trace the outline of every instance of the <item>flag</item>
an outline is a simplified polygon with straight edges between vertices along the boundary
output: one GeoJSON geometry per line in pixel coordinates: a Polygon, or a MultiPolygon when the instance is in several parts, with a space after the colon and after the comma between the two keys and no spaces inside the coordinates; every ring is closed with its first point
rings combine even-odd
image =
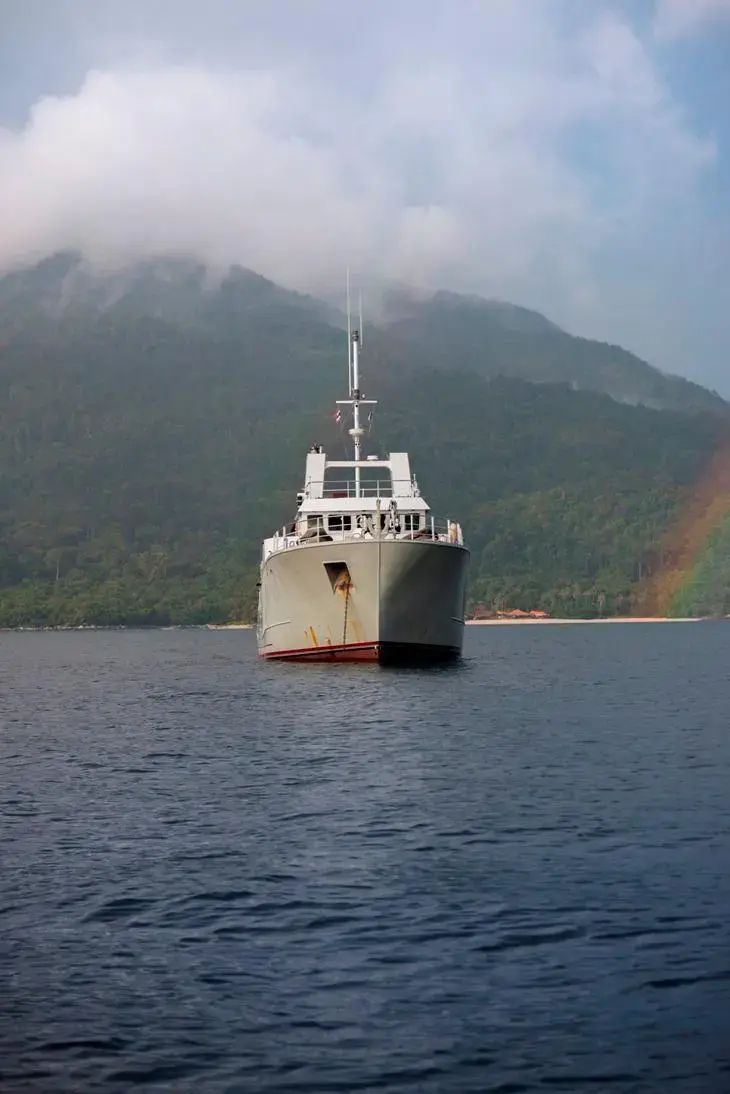
{"type": "Polygon", "coordinates": [[[341,421],[341,409],[338,407],[335,412],[333,418],[334,416],[334,420],[338,425],[341,421]]]}

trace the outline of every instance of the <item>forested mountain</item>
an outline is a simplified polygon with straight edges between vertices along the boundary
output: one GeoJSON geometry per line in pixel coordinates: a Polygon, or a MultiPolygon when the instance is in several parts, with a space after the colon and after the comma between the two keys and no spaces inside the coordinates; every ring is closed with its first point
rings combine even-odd
{"type": "MultiPolygon", "coordinates": [[[[196,263],[159,262],[99,279],[73,256],[63,255],[0,280],[0,626],[39,623],[181,623],[246,617],[251,609],[260,540],[292,514],[303,471],[304,453],[313,439],[340,450],[344,436],[332,420],[333,404],[346,385],[346,344],[335,309],[241,270],[217,280],[196,263]]],[[[462,307],[497,317],[505,337],[516,329],[530,339],[568,337],[533,312],[449,297],[400,307],[367,337],[365,387],[381,400],[371,439],[372,450],[410,449],[420,484],[435,511],[460,518],[473,550],[471,600],[578,615],[629,611],[640,581],[656,563],[668,525],[727,432],[725,403],[701,389],[686,402],[691,413],[626,405],[598,392],[580,390],[545,364],[540,384],[501,374],[495,362],[504,347],[496,334],[487,368],[457,314],[462,307]],[[444,307],[453,320],[451,329],[434,320],[444,307]],[[445,356],[447,329],[454,335],[454,354],[445,356]]],[[[633,394],[653,371],[639,361],[633,394]]],[[[667,378],[678,401],[683,381],[667,378]]]]}
{"type": "MultiPolygon", "coordinates": [[[[572,336],[538,313],[509,303],[447,292],[428,293],[401,285],[388,287],[374,298],[376,322],[370,332],[383,347],[394,370],[417,359],[428,368],[469,370],[487,378],[505,376],[540,383],[564,383],[576,390],[599,391],[628,404],[683,411],[698,410],[727,415],[730,406],[715,393],[680,377],[667,375],[619,347],[572,336]]],[[[160,258],[106,271],[91,266],[74,252],[54,255],[28,269],[17,270],[0,277],[0,329],[5,335],[33,333],[44,341],[54,338],[59,320],[65,328],[104,316],[111,323],[158,319],[179,329],[220,339],[246,338],[251,324],[305,325],[314,337],[328,338],[325,329],[344,329],[346,320],[341,310],[314,297],[285,289],[241,266],[217,272],[194,260],[160,258]]]]}
{"type": "Polygon", "coordinates": [[[416,352],[424,363],[439,368],[469,368],[486,377],[501,375],[542,383],[564,383],[576,390],[599,391],[630,405],[641,404],[658,409],[696,410],[727,414],[728,406],[717,394],[680,377],[665,374],[619,347],[569,335],[536,312],[509,304],[440,291],[426,298],[411,296],[403,290],[387,301],[385,316],[391,349],[411,358],[416,352]]]}

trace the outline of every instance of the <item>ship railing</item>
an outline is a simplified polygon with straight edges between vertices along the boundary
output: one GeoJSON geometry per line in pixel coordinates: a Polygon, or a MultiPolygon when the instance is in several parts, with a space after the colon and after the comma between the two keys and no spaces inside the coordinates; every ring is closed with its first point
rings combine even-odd
{"type": "Polygon", "coordinates": [[[353,498],[357,497],[370,498],[391,498],[395,496],[414,496],[414,484],[411,479],[395,480],[390,477],[361,479],[359,494],[354,479],[334,480],[330,479],[311,482],[307,482],[304,493],[306,499],[323,498],[353,498]]]}
{"type": "Polygon", "coordinates": [[[380,514],[381,526],[379,538],[375,524],[376,515],[371,512],[360,514],[334,514],[313,520],[310,516],[307,529],[302,534],[285,527],[277,531],[268,543],[267,555],[295,547],[321,543],[357,542],[366,539],[380,538],[384,541],[403,540],[430,541],[459,546],[464,546],[463,532],[460,524],[452,519],[437,517],[431,514],[420,515],[419,527],[413,527],[411,514],[400,513],[393,516],[386,510],[380,514]],[[335,526],[332,522],[332,517],[340,521],[350,520],[350,527],[335,526]]]}

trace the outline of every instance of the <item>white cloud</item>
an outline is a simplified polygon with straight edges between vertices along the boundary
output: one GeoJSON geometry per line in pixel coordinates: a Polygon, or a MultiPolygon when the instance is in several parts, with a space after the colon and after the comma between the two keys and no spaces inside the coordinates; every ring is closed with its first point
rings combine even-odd
{"type": "Polygon", "coordinates": [[[654,26],[658,36],[668,38],[679,38],[698,31],[722,19],[730,26],[730,0],[656,0],[654,26]]]}
{"type": "Polygon", "coordinates": [[[637,34],[625,19],[594,8],[569,30],[558,18],[559,4],[538,0],[528,7],[505,0],[463,5],[461,20],[417,21],[396,50],[386,32],[393,2],[368,9],[381,14],[384,38],[366,30],[362,54],[352,54],[350,67],[325,60],[320,36],[314,64],[296,55],[291,34],[278,64],[267,54],[267,64],[148,61],[144,66],[111,62],[89,73],[75,94],[39,99],[23,129],[0,132],[0,206],[6,213],[0,243],[0,266],[15,264],[67,246],[109,260],[166,252],[196,253],[215,264],[239,262],[292,286],[315,289],[340,283],[346,264],[372,277],[381,275],[490,293],[545,308],[574,326],[589,325],[602,294],[597,258],[617,237],[647,226],[667,205],[686,204],[696,175],[711,161],[715,149],[690,131],[637,34]]]}

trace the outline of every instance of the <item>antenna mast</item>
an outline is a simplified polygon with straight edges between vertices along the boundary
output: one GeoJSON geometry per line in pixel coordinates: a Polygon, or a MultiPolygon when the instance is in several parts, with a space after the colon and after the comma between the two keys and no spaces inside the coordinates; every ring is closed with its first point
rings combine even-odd
{"type": "Polygon", "coordinates": [[[351,316],[350,274],[349,266],[348,265],[346,277],[347,311],[347,326],[348,348],[348,393],[352,395],[353,384],[352,371],[352,339],[351,316]]]}
{"type": "Polygon", "coordinates": [[[349,396],[348,400],[337,400],[338,405],[347,405],[352,407],[353,425],[348,431],[353,440],[354,448],[355,496],[361,497],[361,444],[365,431],[360,424],[360,407],[364,405],[375,405],[376,400],[363,399],[360,390],[359,355],[362,344],[362,293],[359,294],[359,329],[353,329],[351,319],[350,274],[348,266],[347,273],[347,319],[348,341],[348,376],[349,396]]]}
{"type": "Polygon", "coordinates": [[[355,496],[359,498],[361,494],[361,469],[359,465],[361,458],[361,441],[364,432],[360,424],[360,408],[361,394],[359,388],[359,364],[360,330],[353,330],[351,335],[352,355],[352,387],[351,396],[353,412],[353,426],[349,431],[354,443],[355,465],[355,496]]]}

